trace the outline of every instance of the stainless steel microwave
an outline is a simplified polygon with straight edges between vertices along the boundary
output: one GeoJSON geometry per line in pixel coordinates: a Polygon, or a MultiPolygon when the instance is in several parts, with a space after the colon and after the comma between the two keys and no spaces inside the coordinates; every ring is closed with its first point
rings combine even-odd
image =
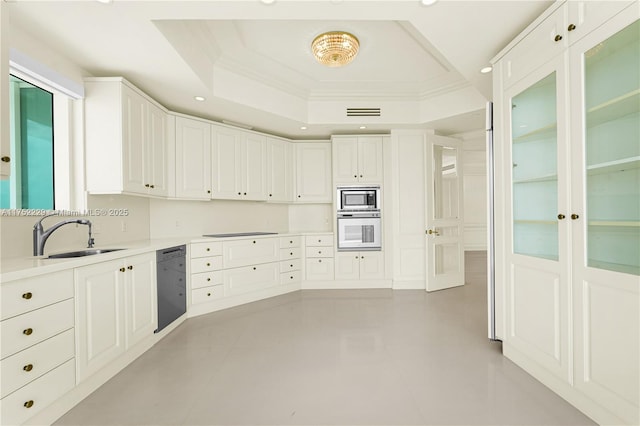
{"type": "Polygon", "coordinates": [[[337,189],[337,211],[373,211],[380,210],[380,186],[339,186],[337,189]]]}

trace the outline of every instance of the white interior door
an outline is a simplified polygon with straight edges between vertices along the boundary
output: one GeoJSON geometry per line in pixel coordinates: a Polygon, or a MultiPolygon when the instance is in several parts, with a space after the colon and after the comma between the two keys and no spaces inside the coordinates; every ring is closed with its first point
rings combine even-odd
{"type": "Polygon", "coordinates": [[[461,144],[459,140],[433,135],[429,135],[427,141],[426,204],[425,208],[427,269],[426,274],[426,291],[434,291],[464,285],[464,280],[463,222],[462,181],[463,175],[461,153],[461,144]]]}

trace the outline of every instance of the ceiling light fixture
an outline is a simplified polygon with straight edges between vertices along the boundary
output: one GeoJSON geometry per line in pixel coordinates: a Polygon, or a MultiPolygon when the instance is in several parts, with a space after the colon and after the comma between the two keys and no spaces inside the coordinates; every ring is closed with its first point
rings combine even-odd
{"type": "Polygon", "coordinates": [[[484,74],[488,73],[492,71],[492,67],[490,66],[488,66],[483,68],[479,71],[484,74]]]}
{"type": "Polygon", "coordinates": [[[305,126],[301,126],[300,129],[303,130],[307,130],[307,127],[305,126]]]}
{"type": "Polygon", "coordinates": [[[275,3],[275,0],[261,0],[262,3],[269,5],[275,3]]]}
{"type": "Polygon", "coordinates": [[[194,99],[197,101],[201,101],[199,102],[205,101],[206,98],[205,98],[201,96],[194,96],[194,99]]]}
{"type": "Polygon", "coordinates": [[[343,66],[351,62],[357,54],[359,49],[359,40],[352,34],[342,31],[332,31],[318,35],[313,41],[311,45],[313,55],[319,63],[331,67],[338,67],[343,66]]]}
{"type": "Polygon", "coordinates": [[[421,0],[421,3],[426,6],[430,6],[436,3],[439,0],[421,0]]]}
{"type": "Polygon", "coordinates": [[[366,129],[366,126],[360,126],[359,129],[366,129]]]}

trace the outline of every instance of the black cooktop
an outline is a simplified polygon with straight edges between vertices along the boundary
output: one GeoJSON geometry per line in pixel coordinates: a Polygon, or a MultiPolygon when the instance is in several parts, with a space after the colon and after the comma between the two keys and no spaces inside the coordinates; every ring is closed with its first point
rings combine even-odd
{"type": "Polygon", "coordinates": [[[246,232],[242,233],[235,233],[217,234],[213,234],[203,235],[203,237],[211,237],[216,238],[233,237],[254,236],[269,235],[273,235],[278,234],[275,232],[246,232]]]}

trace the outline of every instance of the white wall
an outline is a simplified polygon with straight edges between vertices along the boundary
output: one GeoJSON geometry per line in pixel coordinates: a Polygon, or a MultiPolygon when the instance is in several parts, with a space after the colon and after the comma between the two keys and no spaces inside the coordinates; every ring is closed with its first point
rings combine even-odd
{"type": "Polygon", "coordinates": [[[288,206],[284,204],[273,204],[261,202],[215,200],[211,201],[195,201],[173,200],[151,199],[149,216],[150,234],[151,238],[160,238],[182,236],[200,236],[204,234],[219,233],[259,231],[266,232],[287,232],[289,227],[288,220],[288,206]]]}
{"type": "Polygon", "coordinates": [[[289,228],[290,232],[334,232],[336,216],[332,204],[302,204],[296,205],[294,204],[289,206],[289,228]]]}

